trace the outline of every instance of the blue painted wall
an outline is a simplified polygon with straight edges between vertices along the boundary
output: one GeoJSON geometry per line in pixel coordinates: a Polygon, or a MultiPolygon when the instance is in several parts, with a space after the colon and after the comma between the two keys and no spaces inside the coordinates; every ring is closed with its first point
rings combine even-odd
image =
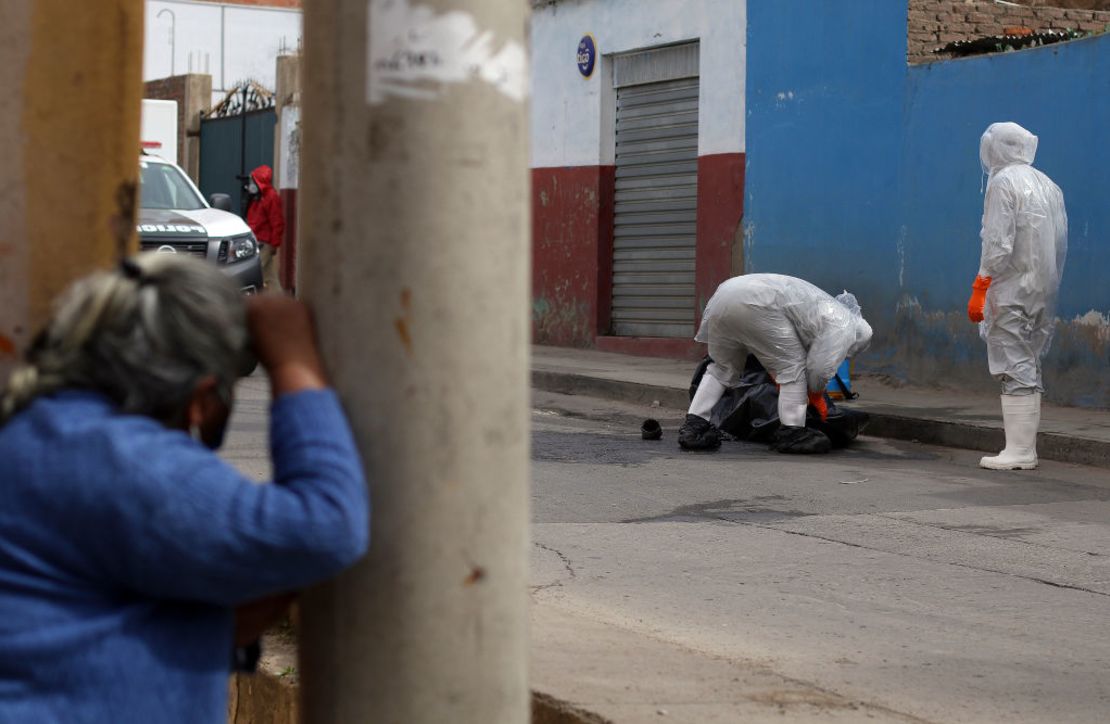
{"type": "Polygon", "coordinates": [[[757,0],[748,4],[747,149],[745,259],[747,272],[780,272],[804,277],[833,292],[845,287],[858,294],[877,333],[872,350],[858,361],[859,367],[915,382],[989,387],[984,347],[966,316],[966,302],[978,265],[982,202],[978,147],[980,134],[993,121],[1019,122],[1041,138],[1036,164],[1064,189],[1070,223],[1069,254],[1060,303],[1061,325],[1045,366],[1049,399],[1081,405],[1110,406],[1110,326],[1103,316],[1110,310],[1110,155],[1110,39],[1104,36],[1019,52],[914,66],[906,66],[906,3],[887,0],[757,0]]]}

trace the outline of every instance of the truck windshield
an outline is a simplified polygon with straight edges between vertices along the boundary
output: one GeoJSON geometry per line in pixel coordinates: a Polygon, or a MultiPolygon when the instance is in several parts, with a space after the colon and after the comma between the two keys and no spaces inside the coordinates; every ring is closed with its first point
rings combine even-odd
{"type": "Polygon", "coordinates": [[[140,187],[140,208],[153,209],[194,210],[205,208],[204,202],[187,181],[180,170],[173,165],[140,161],[141,182],[140,187]]]}

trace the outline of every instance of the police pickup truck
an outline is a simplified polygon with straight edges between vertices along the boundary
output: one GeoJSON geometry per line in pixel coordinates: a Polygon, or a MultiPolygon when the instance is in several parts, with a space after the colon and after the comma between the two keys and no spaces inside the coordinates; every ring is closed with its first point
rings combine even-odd
{"type": "MultiPolygon", "coordinates": [[[[205,259],[233,278],[245,295],[262,291],[262,277],[258,242],[242,218],[228,211],[211,206],[184,172],[175,164],[154,156],[142,155],[139,162],[141,186],[139,218],[137,227],[142,251],[183,254],[205,259]]],[[[213,194],[213,204],[228,205],[226,196],[213,194]]]]}

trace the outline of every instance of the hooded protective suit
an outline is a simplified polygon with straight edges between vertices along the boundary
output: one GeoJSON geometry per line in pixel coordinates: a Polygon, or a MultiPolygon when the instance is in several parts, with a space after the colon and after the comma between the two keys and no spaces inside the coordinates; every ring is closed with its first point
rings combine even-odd
{"type": "Polygon", "coordinates": [[[272,169],[266,165],[262,165],[251,171],[250,178],[257,190],[248,205],[246,218],[248,225],[262,246],[260,252],[264,288],[272,290],[281,290],[277,249],[283,241],[285,229],[284,212],[280,194],[272,185],[273,175],[272,169]]]}
{"type": "Polygon", "coordinates": [[[863,318],[854,296],[846,293],[835,298],[804,280],[778,274],[750,274],[729,279],[720,285],[706,307],[696,340],[709,343],[709,356],[715,361],[706,371],[726,387],[736,386],[742,376],[748,354],[753,353],[780,385],[804,381],[810,393],[822,393],[842,362],[866,348],[872,336],[871,327],[863,318]]]}
{"type": "Polygon", "coordinates": [[[285,227],[283,207],[280,195],[272,185],[273,171],[268,165],[260,165],[251,172],[250,177],[258,187],[258,195],[249,202],[247,210],[247,222],[258,241],[276,248],[280,246],[283,240],[285,227]]]}
{"type": "Polygon", "coordinates": [[[1045,175],[1032,167],[1038,138],[1015,123],[994,123],[982,134],[980,156],[984,173],[988,173],[981,232],[982,250],[979,278],[989,278],[979,332],[987,344],[990,373],[1002,381],[1004,394],[1025,394],[1042,391],[1041,360],[1049,347],[1054,327],[1056,303],[1066,256],[1067,242],[1067,220],[1062,190],[1045,175]]]}

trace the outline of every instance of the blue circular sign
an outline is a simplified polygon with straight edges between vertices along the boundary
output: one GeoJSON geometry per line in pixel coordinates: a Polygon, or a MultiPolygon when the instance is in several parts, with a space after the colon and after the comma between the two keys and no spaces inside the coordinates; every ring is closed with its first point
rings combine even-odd
{"type": "Polygon", "coordinates": [[[577,65],[580,72],[585,78],[590,78],[596,65],[597,51],[596,43],[592,35],[587,34],[580,40],[577,50],[577,65]]]}

